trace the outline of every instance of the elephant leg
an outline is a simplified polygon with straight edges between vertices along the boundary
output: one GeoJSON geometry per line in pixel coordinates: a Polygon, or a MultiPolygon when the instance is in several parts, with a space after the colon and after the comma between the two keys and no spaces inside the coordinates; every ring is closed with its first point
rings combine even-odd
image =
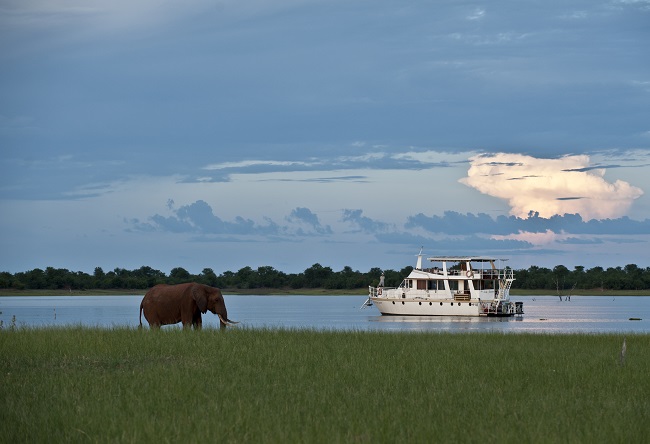
{"type": "MultiPolygon", "coordinates": [[[[193,311],[188,310],[181,313],[181,321],[183,325],[183,329],[189,329],[195,326],[197,313],[193,311]]],[[[200,316],[200,311],[199,314],[200,316]]]]}
{"type": "Polygon", "coordinates": [[[193,328],[199,330],[202,328],[202,316],[200,311],[197,311],[193,318],[192,323],[193,328]]]}

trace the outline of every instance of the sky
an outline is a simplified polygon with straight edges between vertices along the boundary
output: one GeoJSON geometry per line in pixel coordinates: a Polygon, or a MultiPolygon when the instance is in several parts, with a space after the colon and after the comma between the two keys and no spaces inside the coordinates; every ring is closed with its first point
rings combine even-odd
{"type": "Polygon", "coordinates": [[[421,248],[426,255],[484,255],[507,259],[511,268],[650,265],[650,0],[447,1],[359,0],[189,0],[185,2],[102,0],[0,0],[0,271],[16,272],[51,267],[87,272],[149,266],[167,273],[177,266],[196,274],[209,267],[217,273],[267,265],[294,274],[318,263],[338,271],[346,266],[364,272],[374,267],[398,270],[414,263],[421,248]]]}

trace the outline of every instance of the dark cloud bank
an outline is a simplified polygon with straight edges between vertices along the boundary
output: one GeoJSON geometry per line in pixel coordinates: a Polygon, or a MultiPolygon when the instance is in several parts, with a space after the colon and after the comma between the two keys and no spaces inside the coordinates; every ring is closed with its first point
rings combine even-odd
{"type": "MultiPolygon", "coordinates": [[[[477,214],[448,211],[441,216],[434,215],[430,216],[421,213],[408,217],[402,227],[364,216],[362,209],[346,209],[341,212],[340,221],[348,225],[347,233],[358,232],[374,236],[379,242],[402,242],[413,244],[432,241],[427,235],[464,236],[478,246],[488,241],[485,237],[496,235],[505,236],[523,232],[534,233],[544,233],[548,231],[579,235],[650,235],[650,219],[637,221],[624,217],[616,219],[592,220],[586,221],[578,214],[568,214],[546,218],[532,212],[525,218],[513,216],[499,216],[494,218],[484,213],[477,214]]],[[[259,236],[299,237],[304,236],[329,236],[337,234],[329,225],[323,225],[317,214],[305,207],[297,207],[285,218],[282,225],[269,218],[260,223],[239,216],[231,221],[226,221],[216,215],[210,205],[201,199],[191,204],[170,209],[172,214],[167,217],[156,213],[146,221],[134,220],[128,221],[129,229],[134,231],[180,233],[200,235],[259,236]]],[[[489,240],[514,247],[528,245],[524,242],[511,240],[499,241],[489,240]]],[[[598,240],[564,240],[568,243],[594,243],[598,240]]]]}

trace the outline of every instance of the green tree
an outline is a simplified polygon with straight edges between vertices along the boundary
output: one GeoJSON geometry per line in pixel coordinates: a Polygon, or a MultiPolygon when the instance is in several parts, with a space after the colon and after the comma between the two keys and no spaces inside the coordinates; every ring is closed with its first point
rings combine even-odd
{"type": "Polygon", "coordinates": [[[94,279],[93,284],[95,288],[105,288],[106,286],[105,279],[106,281],[106,274],[104,271],[101,267],[95,267],[94,271],[93,276],[94,279]]]}
{"type": "Polygon", "coordinates": [[[7,272],[0,272],[0,288],[14,288],[14,277],[11,273],[7,272]]]}
{"type": "Polygon", "coordinates": [[[304,276],[306,284],[308,288],[315,288],[324,287],[325,281],[332,275],[333,271],[330,267],[324,267],[318,263],[316,263],[309,268],[304,271],[304,276]]]}
{"type": "Polygon", "coordinates": [[[152,268],[148,266],[142,266],[137,270],[133,271],[132,274],[134,281],[135,288],[149,288],[166,281],[166,277],[163,272],[152,268]]]}
{"type": "Polygon", "coordinates": [[[270,266],[262,266],[257,269],[258,282],[261,287],[272,288],[281,288],[287,286],[286,274],[283,273],[270,266]]]}
{"type": "Polygon", "coordinates": [[[175,284],[183,283],[191,281],[191,276],[189,272],[183,268],[179,267],[175,267],[170,272],[169,279],[170,283],[175,284]]]}
{"type": "Polygon", "coordinates": [[[214,271],[210,268],[204,268],[201,273],[199,277],[199,282],[209,286],[218,287],[218,279],[214,271]]]}
{"type": "Polygon", "coordinates": [[[53,289],[67,289],[72,288],[72,281],[70,273],[67,269],[56,269],[52,267],[47,267],[45,271],[45,278],[48,283],[48,288],[53,289]]]}

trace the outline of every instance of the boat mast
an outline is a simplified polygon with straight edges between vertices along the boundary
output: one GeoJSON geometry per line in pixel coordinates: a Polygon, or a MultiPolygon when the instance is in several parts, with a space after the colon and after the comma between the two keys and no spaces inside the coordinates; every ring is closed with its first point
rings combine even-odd
{"type": "Polygon", "coordinates": [[[416,270],[422,270],[422,261],[423,253],[422,255],[423,247],[421,247],[419,254],[418,253],[417,257],[416,270]]]}

